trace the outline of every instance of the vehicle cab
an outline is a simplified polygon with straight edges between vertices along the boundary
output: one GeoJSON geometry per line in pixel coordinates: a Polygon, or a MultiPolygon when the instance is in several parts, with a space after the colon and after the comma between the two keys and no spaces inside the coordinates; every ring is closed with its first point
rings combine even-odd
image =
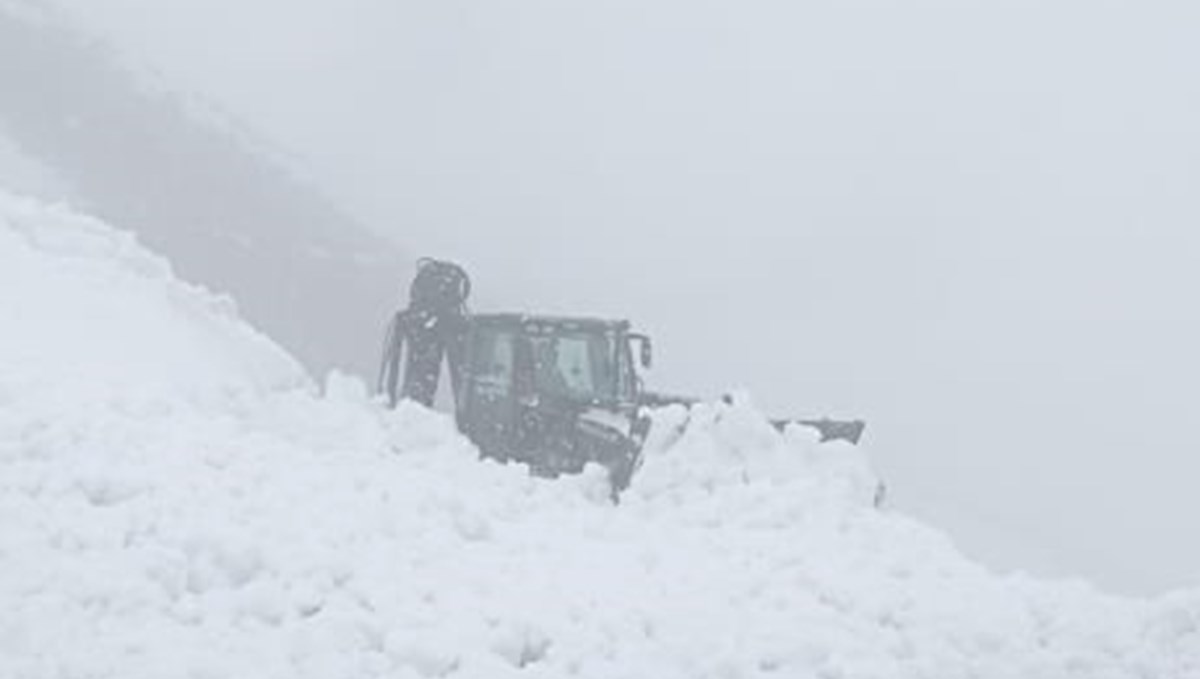
{"type": "Polygon", "coordinates": [[[590,461],[607,466],[616,489],[625,486],[636,465],[648,424],[638,413],[642,387],[634,360],[635,344],[643,367],[651,363],[650,339],[630,332],[629,322],[594,319],[529,316],[517,314],[490,314],[471,317],[457,399],[457,417],[460,429],[479,446],[484,456],[527,463],[536,474],[550,476],[581,471],[590,461]]]}

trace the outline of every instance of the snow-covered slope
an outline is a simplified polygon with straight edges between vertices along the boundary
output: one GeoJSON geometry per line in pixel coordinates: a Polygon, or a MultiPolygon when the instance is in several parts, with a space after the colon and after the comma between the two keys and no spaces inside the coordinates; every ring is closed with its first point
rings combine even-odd
{"type": "Polygon", "coordinates": [[[115,49],[79,30],[44,0],[0,2],[0,113],[0,132],[20,154],[50,171],[62,194],[87,206],[89,212],[122,225],[152,247],[170,257],[184,279],[236,295],[244,313],[312,370],[349,369],[365,375],[373,372],[384,324],[395,308],[399,286],[411,276],[411,261],[403,252],[330,203],[320,192],[285,166],[279,153],[231,118],[208,109],[194,98],[173,94],[115,49]]]}
{"type": "MultiPolygon", "coordinates": [[[[780,438],[747,406],[698,407],[680,437],[663,426],[642,474],[619,508],[608,503],[598,474],[553,483],[529,478],[521,469],[482,462],[444,417],[415,407],[389,412],[368,398],[359,382],[334,376],[320,394],[290,357],[236,317],[229,302],[174,280],[167,264],[142,250],[128,235],[63,211],[0,195],[0,676],[26,679],[476,677],[872,677],[1152,677],[1200,677],[1200,595],[1185,592],[1156,602],[1110,598],[1079,585],[997,578],[962,558],[938,532],[871,506],[872,472],[854,450],[817,448],[800,431],[780,438]]],[[[681,423],[684,412],[664,412],[664,425],[681,423]]]]}

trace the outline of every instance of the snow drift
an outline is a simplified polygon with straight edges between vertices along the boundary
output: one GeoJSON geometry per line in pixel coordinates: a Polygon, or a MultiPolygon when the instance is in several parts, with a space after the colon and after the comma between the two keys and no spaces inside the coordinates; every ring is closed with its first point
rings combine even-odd
{"type": "Polygon", "coordinates": [[[778,436],[748,405],[708,406],[663,412],[647,462],[620,507],[608,503],[600,472],[556,482],[532,479],[521,469],[482,461],[446,418],[413,406],[388,412],[355,380],[334,375],[319,389],[287,354],[238,319],[231,302],[175,280],[168,265],[123,233],[66,211],[0,196],[0,676],[24,679],[479,677],[720,677],[1006,677],[1200,677],[1200,595],[1186,592],[1153,602],[1106,597],[1081,584],[999,578],[959,556],[943,536],[904,517],[872,509],[872,472],[854,449],[818,447],[801,430],[778,436]]]}

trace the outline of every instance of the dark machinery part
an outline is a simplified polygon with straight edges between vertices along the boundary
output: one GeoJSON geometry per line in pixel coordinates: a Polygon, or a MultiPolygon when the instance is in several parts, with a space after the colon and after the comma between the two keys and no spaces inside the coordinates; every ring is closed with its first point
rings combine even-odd
{"type": "Polygon", "coordinates": [[[378,381],[378,390],[387,394],[393,408],[401,397],[431,407],[435,399],[444,357],[448,359],[453,390],[457,399],[462,366],[464,345],[469,327],[469,312],[466,304],[471,288],[470,280],[465,271],[456,264],[432,259],[423,259],[418,262],[418,271],[410,287],[408,307],[398,312],[391,321],[386,334],[378,381]],[[399,384],[402,355],[404,359],[403,384],[399,384]]]}
{"type": "Polygon", "coordinates": [[[821,442],[841,440],[857,445],[865,432],[866,424],[863,420],[840,421],[827,418],[814,420],[779,420],[771,422],[778,428],[783,429],[793,424],[810,427],[818,431],[821,442]]]}
{"type": "MultiPolygon", "coordinates": [[[[484,457],[526,463],[535,474],[551,477],[581,471],[591,462],[607,468],[614,495],[626,488],[641,462],[642,449],[651,425],[644,408],[697,403],[699,399],[646,392],[637,367],[649,368],[652,362],[651,338],[632,332],[628,321],[501,314],[471,315],[465,305],[472,285],[463,268],[448,262],[427,259],[421,261],[410,291],[408,307],[396,314],[387,331],[378,386],[394,406],[403,397],[431,407],[435,399],[444,358],[448,359],[458,427],[478,446],[484,457]]],[[[781,430],[795,424],[816,428],[822,441],[843,440],[857,445],[864,431],[865,422],[824,420],[779,420],[771,423],[781,430]]]]}

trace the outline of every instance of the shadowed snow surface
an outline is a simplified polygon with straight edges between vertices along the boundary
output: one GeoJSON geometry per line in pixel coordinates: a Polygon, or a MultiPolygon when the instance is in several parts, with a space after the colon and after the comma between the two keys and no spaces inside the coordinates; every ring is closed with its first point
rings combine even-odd
{"type": "Polygon", "coordinates": [[[239,320],[231,302],[177,281],[164,261],[146,252],[130,236],[83,217],[0,194],[0,608],[0,676],[27,679],[478,677],[696,677],[1200,678],[1200,594],[1184,592],[1155,601],[1117,599],[1080,585],[997,577],[961,557],[940,533],[870,504],[876,480],[859,450],[816,445],[801,431],[778,436],[747,403],[662,411],[644,467],[620,507],[609,504],[599,471],[557,482],[531,479],[522,468],[483,462],[445,417],[413,406],[386,411],[353,379],[332,375],[320,390],[284,351],[239,320]]]}

